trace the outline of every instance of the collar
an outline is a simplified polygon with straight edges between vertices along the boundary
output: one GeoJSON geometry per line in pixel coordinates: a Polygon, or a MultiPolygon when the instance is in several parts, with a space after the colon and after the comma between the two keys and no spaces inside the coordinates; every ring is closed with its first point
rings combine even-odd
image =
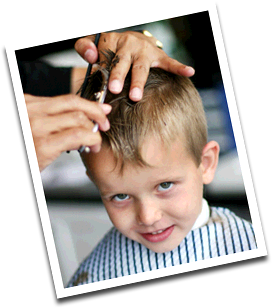
{"type": "Polygon", "coordinates": [[[193,226],[191,230],[193,230],[201,227],[205,225],[208,221],[210,216],[210,212],[209,208],[208,203],[205,199],[202,199],[202,209],[193,226]]]}

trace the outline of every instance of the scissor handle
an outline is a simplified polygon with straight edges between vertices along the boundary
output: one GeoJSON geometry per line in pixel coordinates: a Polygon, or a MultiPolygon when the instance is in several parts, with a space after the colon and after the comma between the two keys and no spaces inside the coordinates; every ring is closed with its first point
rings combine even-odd
{"type": "MultiPolygon", "coordinates": [[[[92,69],[92,65],[93,64],[89,63],[88,67],[84,81],[82,88],[81,95],[82,96],[86,89],[87,83],[87,81],[92,69]]],[[[90,152],[90,148],[89,147],[81,146],[78,150],[79,153],[82,153],[85,149],[85,152],[90,152]]],[[[97,33],[95,38],[95,42],[94,42],[96,47],[98,46],[99,38],[100,40],[101,33],[97,33]]],[[[98,128],[98,124],[96,123],[93,129],[93,132],[97,132],[98,128]]]]}

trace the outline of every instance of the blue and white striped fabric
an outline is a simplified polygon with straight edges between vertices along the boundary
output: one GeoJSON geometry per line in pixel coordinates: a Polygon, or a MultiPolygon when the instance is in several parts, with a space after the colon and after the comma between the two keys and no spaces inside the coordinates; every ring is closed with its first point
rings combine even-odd
{"type": "Polygon", "coordinates": [[[197,261],[221,256],[249,250],[257,248],[253,229],[250,223],[238,217],[232,212],[227,209],[211,207],[210,217],[208,221],[204,226],[190,231],[186,237],[177,248],[169,252],[163,253],[156,253],[148,249],[141,244],[129,239],[123,235],[116,229],[112,228],[89,256],[82,263],[69,283],[67,287],[70,287],[120,277],[163,268],[197,261]]]}

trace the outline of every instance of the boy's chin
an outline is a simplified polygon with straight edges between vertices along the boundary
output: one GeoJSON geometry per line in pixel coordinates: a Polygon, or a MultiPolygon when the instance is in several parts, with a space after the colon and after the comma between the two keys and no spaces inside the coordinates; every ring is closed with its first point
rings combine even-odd
{"type": "Polygon", "coordinates": [[[161,243],[157,244],[151,243],[151,245],[147,244],[148,245],[143,244],[145,247],[152,251],[156,253],[166,253],[171,251],[175,249],[179,246],[180,243],[176,244],[165,244],[161,243]]]}
{"type": "Polygon", "coordinates": [[[178,247],[179,246],[175,246],[172,248],[161,248],[155,249],[149,248],[150,250],[156,253],[166,253],[171,251],[178,247]]]}

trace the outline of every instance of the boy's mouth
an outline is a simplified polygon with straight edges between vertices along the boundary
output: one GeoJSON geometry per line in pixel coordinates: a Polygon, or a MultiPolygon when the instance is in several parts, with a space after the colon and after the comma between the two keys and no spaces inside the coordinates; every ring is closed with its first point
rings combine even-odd
{"type": "Polygon", "coordinates": [[[155,242],[160,242],[166,240],[171,234],[174,228],[174,225],[171,226],[165,229],[163,229],[149,233],[142,233],[140,234],[144,237],[143,238],[150,242],[157,243],[155,242]]]}

